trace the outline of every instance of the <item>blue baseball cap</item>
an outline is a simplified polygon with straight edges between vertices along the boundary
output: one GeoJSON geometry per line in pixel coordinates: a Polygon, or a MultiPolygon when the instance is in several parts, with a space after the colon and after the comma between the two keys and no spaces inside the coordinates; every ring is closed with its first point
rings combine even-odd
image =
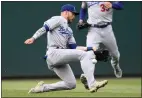
{"type": "Polygon", "coordinates": [[[67,5],[63,5],[61,8],[61,12],[65,11],[69,11],[75,14],[75,15],[79,15],[79,14],[76,10],[75,6],[74,6],[70,4],[65,4],[67,5]]]}

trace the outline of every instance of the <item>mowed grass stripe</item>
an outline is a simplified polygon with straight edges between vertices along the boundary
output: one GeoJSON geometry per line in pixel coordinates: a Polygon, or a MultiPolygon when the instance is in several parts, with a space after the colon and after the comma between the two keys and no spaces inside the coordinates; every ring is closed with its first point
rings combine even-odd
{"type": "MultiPolygon", "coordinates": [[[[82,84],[81,85],[80,80],[77,80],[77,88],[73,90],[69,90],[61,91],[50,92],[34,94],[29,94],[27,93],[30,88],[35,86],[41,79],[27,80],[2,80],[2,97],[106,97],[104,96],[113,97],[140,97],[141,95],[141,78],[127,78],[117,79],[115,78],[111,79],[109,78],[108,80],[109,82],[107,86],[103,88],[102,88],[96,93],[89,93],[89,91],[85,89],[84,88],[82,84]],[[131,79],[131,83],[130,81],[131,79]]],[[[59,79],[42,79],[46,82],[44,83],[53,83],[59,81],[59,79]]],[[[103,80],[103,78],[101,79],[97,79],[99,80],[103,80]]]]}

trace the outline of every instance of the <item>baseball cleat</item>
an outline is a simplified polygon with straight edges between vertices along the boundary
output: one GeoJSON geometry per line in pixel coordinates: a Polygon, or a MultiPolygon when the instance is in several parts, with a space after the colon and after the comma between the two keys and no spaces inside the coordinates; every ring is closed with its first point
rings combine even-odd
{"type": "Polygon", "coordinates": [[[81,74],[80,79],[82,84],[84,84],[84,87],[88,90],[89,90],[88,83],[87,85],[87,80],[84,74],[81,74]]]}
{"type": "Polygon", "coordinates": [[[38,93],[43,92],[43,88],[42,90],[44,82],[42,81],[40,81],[35,87],[30,89],[28,93],[38,93]]]}
{"type": "Polygon", "coordinates": [[[105,80],[98,82],[96,81],[92,87],[91,87],[89,91],[92,93],[95,92],[97,92],[97,90],[105,86],[108,82],[107,80],[105,80]]]}

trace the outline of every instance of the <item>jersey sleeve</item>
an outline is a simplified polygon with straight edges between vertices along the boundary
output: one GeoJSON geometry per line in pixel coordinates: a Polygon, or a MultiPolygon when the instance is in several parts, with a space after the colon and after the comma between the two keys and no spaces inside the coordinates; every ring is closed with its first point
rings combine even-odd
{"type": "Polygon", "coordinates": [[[76,49],[77,46],[74,36],[71,36],[68,41],[68,47],[71,49],[76,49]]]}
{"type": "Polygon", "coordinates": [[[124,7],[123,3],[120,1],[113,1],[112,4],[112,8],[116,9],[117,10],[122,10],[124,7]]]}
{"type": "Polygon", "coordinates": [[[69,44],[76,44],[76,42],[74,36],[73,35],[69,38],[68,43],[69,44]]]}
{"type": "Polygon", "coordinates": [[[61,18],[59,17],[53,17],[48,20],[44,22],[44,23],[45,28],[46,26],[50,29],[48,30],[52,30],[57,27],[61,25],[60,24],[61,18]]]}
{"type": "Polygon", "coordinates": [[[70,36],[68,40],[68,44],[76,44],[76,43],[73,33],[72,29],[69,27],[68,29],[70,32],[70,36]]]}
{"type": "Polygon", "coordinates": [[[84,20],[87,13],[87,7],[86,2],[83,1],[80,9],[79,19],[82,20],[84,20]]]}

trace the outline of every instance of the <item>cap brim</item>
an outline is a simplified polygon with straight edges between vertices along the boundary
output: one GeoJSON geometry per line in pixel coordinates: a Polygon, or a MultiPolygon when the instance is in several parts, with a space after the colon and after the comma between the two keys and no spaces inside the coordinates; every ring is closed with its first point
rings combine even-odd
{"type": "Polygon", "coordinates": [[[79,13],[77,12],[72,12],[76,15],[79,15],[79,13]]]}

